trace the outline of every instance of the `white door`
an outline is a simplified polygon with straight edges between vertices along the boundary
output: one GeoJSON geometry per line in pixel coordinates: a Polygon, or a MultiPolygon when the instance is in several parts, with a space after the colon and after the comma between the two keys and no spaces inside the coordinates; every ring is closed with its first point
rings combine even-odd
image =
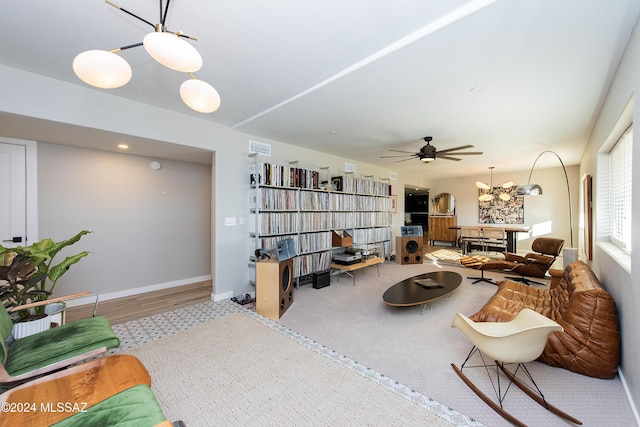
{"type": "Polygon", "coordinates": [[[7,247],[23,245],[26,239],[26,148],[22,145],[0,143],[0,245],[7,247]]]}

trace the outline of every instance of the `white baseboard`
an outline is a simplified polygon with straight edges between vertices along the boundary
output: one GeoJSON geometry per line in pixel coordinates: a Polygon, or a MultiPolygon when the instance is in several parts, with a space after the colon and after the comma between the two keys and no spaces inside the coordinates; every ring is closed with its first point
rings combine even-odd
{"type": "MultiPolygon", "coordinates": [[[[211,275],[205,275],[207,276],[202,276],[157,284],[108,293],[98,295],[98,299],[100,302],[147,293],[195,283],[209,280],[213,280],[211,275]]],[[[72,307],[95,303],[96,295],[74,299],[67,302],[67,307],[72,307]]]]}
{"type": "Polygon", "coordinates": [[[221,294],[217,294],[213,293],[211,295],[213,301],[215,302],[223,300],[228,299],[234,296],[234,292],[233,291],[229,291],[221,294]]]}
{"type": "Polygon", "coordinates": [[[640,417],[639,413],[629,389],[627,385],[627,383],[623,374],[619,367],[618,369],[618,373],[621,379],[621,382],[626,395],[632,410],[632,412],[636,420],[636,424],[640,426],[640,417]]]}

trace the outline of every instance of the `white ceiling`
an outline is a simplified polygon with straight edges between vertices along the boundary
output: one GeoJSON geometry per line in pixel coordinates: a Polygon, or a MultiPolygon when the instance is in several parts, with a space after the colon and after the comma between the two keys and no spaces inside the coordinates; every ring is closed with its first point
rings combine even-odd
{"type": "MultiPolygon", "coordinates": [[[[131,83],[110,93],[221,123],[254,135],[324,151],[358,161],[385,166],[396,172],[426,173],[441,177],[482,173],[495,164],[501,171],[528,169],[541,151],[553,148],[568,165],[578,163],[614,73],[640,11],[639,0],[348,0],[275,0],[267,2],[232,0],[173,0],[167,19],[167,28],[199,38],[194,44],[204,58],[204,67],[195,75],[216,87],[223,101],[219,111],[205,115],[190,111],[179,99],[178,87],[188,76],[159,66],[140,46],[121,53],[135,71],[131,83]],[[465,156],[459,163],[440,159],[426,165],[417,160],[394,163],[394,159],[379,159],[394,150],[419,151],[424,136],[433,136],[432,144],[441,150],[471,143],[483,156],[465,156]]],[[[70,68],[76,54],[89,49],[109,49],[140,42],[152,28],[100,0],[34,0],[10,2],[0,13],[0,63],[84,86],[70,68]]],[[[0,128],[10,136],[46,140],[45,133],[9,114],[0,114],[0,128]]],[[[154,23],[159,22],[159,0],[115,0],[120,6],[154,23]]],[[[90,130],[61,128],[58,132],[59,143],[90,130]]],[[[537,164],[556,166],[552,155],[537,164]]]]}

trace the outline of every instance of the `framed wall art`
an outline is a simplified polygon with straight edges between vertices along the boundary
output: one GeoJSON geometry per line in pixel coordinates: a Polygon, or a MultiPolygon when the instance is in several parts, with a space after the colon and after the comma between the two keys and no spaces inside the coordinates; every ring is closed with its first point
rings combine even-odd
{"type": "MultiPolygon", "coordinates": [[[[524,196],[515,196],[515,192],[516,186],[506,189],[499,187],[493,187],[490,193],[494,197],[488,201],[480,201],[478,206],[479,216],[478,222],[481,224],[524,224],[524,196]]],[[[478,190],[478,196],[486,194],[486,190],[478,190]]]]}

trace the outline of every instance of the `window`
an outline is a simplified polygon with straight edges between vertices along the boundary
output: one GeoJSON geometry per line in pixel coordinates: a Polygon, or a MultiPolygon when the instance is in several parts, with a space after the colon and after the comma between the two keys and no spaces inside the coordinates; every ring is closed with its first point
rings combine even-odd
{"type": "Polygon", "coordinates": [[[631,125],[623,134],[611,150],[609,154],[609,206],[611,218],[611,228],[610,241],[627,253],[631,253],[631,229],[632,225],[631,216],[632,178],[632,161],[633,129],[631,125]]]}

